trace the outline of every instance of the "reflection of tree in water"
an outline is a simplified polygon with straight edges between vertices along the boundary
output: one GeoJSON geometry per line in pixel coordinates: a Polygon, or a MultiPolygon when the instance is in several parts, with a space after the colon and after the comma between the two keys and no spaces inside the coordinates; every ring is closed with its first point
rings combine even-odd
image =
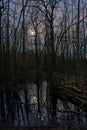
{"type": "MultiPolygon", "coordinates": [[[[41,121],[44,125],[44,123],[48,123],[52,117],[51,117],[50,113],[52,108],[50,105],[50,99],[47,103],[46,99],[47,100],[46,96],[47,84],[46,82],[44,83],[43,83],[41,87],[41,91],[39,91],[43,94],[39,96],[41,97],[40,100],[40,113],[41,114],[37,115],[38,109],[37,98],[38,98],[35,91],[37,91],[37,88],[35,84],[29,85],[28,85],[27,89],[28,87],[28,99],[29,103],[28,105],[29,119],[30,123],[41,123],[41,121]]],[[[78,124],[78,115],[77,106],[73,104],[68,101],[60,99],[57,99],[56,110],[55,120],[52,123],[54,122],[55,123],[72,124],[78,124]]],[[[86,113],[80,109],[80,123],[81,123],[85,124],[86,122],[86,115],[85,115],[86,113]]],[[[23,93],[20,93],[20,98],[22,95],[21,102],[22,102],[24,97],[23,93]]],[[[22,104],[22,108],[25,114],[25,110],[23,105],[22,104]]],[[[21,110],[20,112],[20,117],[21,115],[21,110]]]]}
{"type": "MultiPolygon", "coordinates": [[[[50,102],[50,97],[48,97],[48,94],[50,93],[46,93],[47,89],[47,82],[43,82],[40,87],[40,112],[38,115],[38,109],[37,98],[38,98],[36,94],[37,92],[37,86],[34,84],[27,85],[28,97],[28,107],[29,123],[32,124],[36,124],[40,123],[42,124],[46,124],[51,121],[52,116],[50,115],[52,111],[52,108],[50,102]]],[[[5,113],[4,121],[6,124],[10,124],[12,123],[16,125],[27,125],[27,121],[25,109],[25,104],[26,106],[25,100],[25,96],[23,88],[21,91],[16,92],[12,94],[7,93],[6,96],[4,93],[4,97],[2,97],[4,100],[4,104],[1,105],[3,106],[0,106],[0,115],[2,111],[2,108],[3,110],[3,116],[5,113]],[[4,107],[3,105],[5,105],[5,109],[4,110],[3,107],[4,107]]],[[[85,112],[81,109],[80,108],[80,113],[78,113],[78,106],[76,104],[72,103],[67,100],[65,100],[59,97],[59,100],[57,97],[56,111],[55,120],[52,120],[54,121],[50,123],[52,123],[69,124],[78,124],[78,114],[80,114],[80,123],[82,124],[86,124],[87,122],[87,116],[86,112],[85,112]]],[[[2,117],[0,117],[1,122],[2,124],[2,117]]],[[[2,100],[1,97],[0,100],[2,100]]]]}

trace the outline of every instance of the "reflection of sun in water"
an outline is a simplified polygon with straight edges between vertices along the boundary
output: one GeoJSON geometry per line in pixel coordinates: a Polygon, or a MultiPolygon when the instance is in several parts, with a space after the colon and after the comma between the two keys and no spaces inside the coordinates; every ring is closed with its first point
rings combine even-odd
{"type": "Polygon", "coordinates": [[[32,105],[33,104],[36,104],[37,102],[37,97],[36,96],[32,96],[30,101],[32,105]]]}
{"type": "Polygon", "coordinates": [[[35,31],[32,29],[28,29],[28,33],[30,36],[34,36],[35,35],[35,31]]]}

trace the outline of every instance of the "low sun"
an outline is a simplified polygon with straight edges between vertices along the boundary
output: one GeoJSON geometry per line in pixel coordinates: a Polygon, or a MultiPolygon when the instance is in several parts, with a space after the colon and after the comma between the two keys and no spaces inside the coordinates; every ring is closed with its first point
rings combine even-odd
{"type": "Polygon", "coordinates": [[[28,29],[28,33],[30,36],[34,36],[35,35],[35,31],[32,29],[28,29]]]}
{"type": "Polygon", "coordinates": [[[35,35],[35,31],[31,30],[31,32],[30,32],[33,37],[35,35]]]}

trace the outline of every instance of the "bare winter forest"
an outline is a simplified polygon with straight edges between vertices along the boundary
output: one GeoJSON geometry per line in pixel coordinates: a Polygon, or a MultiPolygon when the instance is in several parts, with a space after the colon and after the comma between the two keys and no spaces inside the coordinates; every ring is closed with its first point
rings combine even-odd
{"type": "MultiPolygon", "coordinates": [[[[67,130],[75,130],[74,126],[78,126],[78,130],[84,126],[83,130],[87,129],[87,73],[87,0],[0,0],[0,126],[18,126],[18,128],[21,126],[25,127],[30,126],[34,127],[35,126],[58,126],[52,129],[67,130]],[[72,128],[70,127],[65,128],[65,126],[73,126],[72,128]]],[[[51,130],[51,128],[52,127],[47,128],[51,130]]],[[[37,130],[42,129],[41,127],[37,130]]]]}

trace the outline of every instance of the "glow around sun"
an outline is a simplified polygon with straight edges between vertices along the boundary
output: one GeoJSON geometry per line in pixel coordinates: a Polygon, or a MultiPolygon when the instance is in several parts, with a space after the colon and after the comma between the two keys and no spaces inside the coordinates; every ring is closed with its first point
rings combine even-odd
{"type": "Polygon", "coordinates": [[[35,35],[35,31],[32,29],[28,29],[28,33],[30,36],[34,36],[35,35]]]}

